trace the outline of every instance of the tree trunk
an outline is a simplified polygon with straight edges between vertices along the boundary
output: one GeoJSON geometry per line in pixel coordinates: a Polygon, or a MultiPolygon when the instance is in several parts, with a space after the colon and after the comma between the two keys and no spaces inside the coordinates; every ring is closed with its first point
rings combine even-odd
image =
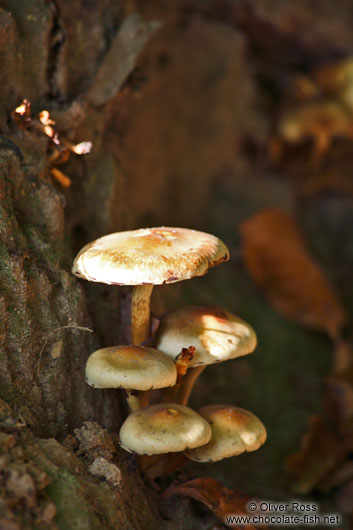
{"type": "Polygon", "coordinates": [[[84,381],[85,360],[97,348],[122,343],[123,288],[85,282],[71,275],[72,259],[85,243],[110,232],[149,226],[184,226],[218,234],[230,246],[232,261],[203,278],[154,289],[152,304],[157,312],[184,304],[224,306],[252,323],[259,336],[259,347],[253,358],[210,368],[200,380],[190,402],[196,408],[215,399],[257,411],[271,435],[264,449],[246,458],[205,466],[192,464],[194,473],[215,475],[230,487],[236,487],[261,498],[287,498],[289,494],[283,466],[285,458],[297,448],[309,416],[320,412],[322,374],[329,372],[332,344],[313,332],[304,332],[271,310],[252,283],[241,262],[239,226],[256,211],[273,206],[295,215],[311,246],[332,278],[349,315],[352,307],[351,196],[351,173],[344,149],[351,150],[352,128],[337,154],[339,179],[320,176],[312,163],[311,144],[286,145],[276,154],[273,139],[297,89],[297,80],[338,57],[352,56],[351,2],[314,1],[171,0],[0,0],[0,507],[0,530],[32,529],[216,529],[220,523],[185,499],[178,498],[162,505],[157,485],[144,482],[135,457],[121,450],[116,436],[126,411],[122,392],[93,390],[84,381]],[[80,155],[72,150],[82,142],[92,142],[91,153],[80,155]],[[287,424],[277,421],[286,408],[287,424]]]}
{"type": "Polygon", "coordinates": [[[120,392],[92,390],[84,381],[84,368],[87,357],[96,347],[117,343],[119,337],[118,288],[84,285],[70,273],[73,256],[84,243],[112,229],[123,229],[133,216],[127,209],[123,195],[128,182],[118,171],[114,150],[105,140],[112,113],[123,104],[124,84],[134,68],[136,57],[157,26],[154,21],[145,22],[138,14],[129,12],[128,2],[86,0],[69,2],[62,0],[0,0],[0,70],[0,123],[2,134],[0,142],[0,228],[1,232],[0,301],[0,529],[10,530],[24,528],[97,529],[176,528],[175,524],[161,519],[155,493],[143,483],[135,458],[119,449],[116,435],[110,435],[101,426],[116,434],[121,421],[120,392]],[[84,157],[64,149],[70,156],[62,166],[51,160],[57,141],[59,149],[82,141],[92,141],[92,153],[84,157]],[[37,115],[47,109],[55,123],[50,125],[59,136],[53,140],[45,131],[37,115]],[[25,98],[31,103],[24,116],[14,111],[25,98]]]}

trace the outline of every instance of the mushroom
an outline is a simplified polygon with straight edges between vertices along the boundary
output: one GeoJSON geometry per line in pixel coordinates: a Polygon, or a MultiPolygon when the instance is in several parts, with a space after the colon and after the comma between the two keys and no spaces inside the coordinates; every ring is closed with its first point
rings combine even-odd
{"type": "Polygon", "coordinates": [[[187,307],[168,313],[162,317],[157,336],[157,348],[174,359],[185,345],[195,346],[195,354],[190,362],[190,366],[196,366],[220,362],[251,353],[255,349],[257,342],[256,335],[252,327],[240,318],[223,309],[212,307],[187,307]]]}
{"type": "Polygon", "coordinates": [[[155,389],[164,388],[175,385],[177,374],[175,363],[167,356],[154,348],[150,348],[134,345],[128,345],[124,346],[116,346],[100,349],[92,353],[88,359],[86,365],[86,380],[89,385],[96,388],[123,388],[127,390],[128,396],[128,402],[131,410],[135,410],[139,408],[139,404],[138,400],[131,392],[131,390],[144,391],[155,389]]]}
{"type": "Polygon", "coordinates": [[[319,87],[327,94],[329,94],[334,97],[351,111],[353,106],[353,57],[347,57],[343,59],[323,65],[313,72],[313,76],[319,87]]]}
{"type": "Polygon", "coordinates": [[[102,282],[107,284],[126,285],[134,286],[132,295],[131,312],[132,344],[140,344],[148,338],[150,330],[150,301],[153,285],[176,282],[204,275],[208,269],[229,259],[228,249],[217,237],[203,232],[181,228],[158,227],[128,231],[107,235],[90,243],[83,248],[76,257],[72,269],[74,274],[89,281],[102,282]]]}
{"type": "Polygon", "coordinates": [[[352,121],[350,113],[345,106],[334,100],[322,100],[320,101],[312,101],[286,111],[280,119],[278,125],[278,133],[279,139],[286,143],[295,145],[307,140],[312,140],[313,146],[313,161],[318,162],[331,146],[333,139],[338,138],[347,138],[352,140],[353,136],[353,130],[352,121]]]}
{"type": "Polygon", "coordinates": [[[256,335],[252,327],[240,318],[223,309],[212,307],[189,307],[170,312],[162,317],[157,336],[156,348],[175,359],[184,346],[195,347],[195,353],[189,364],[191,368],[182,383],[178,399],[182,404],[186,404],[194,384],[200,374],[207,365],[231,359],[251,353],[256,348],[257,342],[256,335]]]}
{"type": "Polygon", "coordinates": [[[212,431],[211,441],[201,447],[185,451],[186,456],[191,460],[201,462],[214,462],[229,457],[238,455],[246,451],[255,451],[265,442],[267,435],[265,427],[262,423],[253,413],[241,408],[229,405],[208,405],[199,409],[198,413],[210,423],[212,431]]]}
{"type": "Polygon", "coordinates": [[[207,421],[194,411],[187,407],[173,403],[167,404],[158,404],[152,405],[134,412],[126,419],[121,428],[119,434],[121,446],[127,451],[136,453],[140,455],[150,455],[184,451],[186,448],[195,448],[205,444],[211,439],[211,427],[207,421]]]}

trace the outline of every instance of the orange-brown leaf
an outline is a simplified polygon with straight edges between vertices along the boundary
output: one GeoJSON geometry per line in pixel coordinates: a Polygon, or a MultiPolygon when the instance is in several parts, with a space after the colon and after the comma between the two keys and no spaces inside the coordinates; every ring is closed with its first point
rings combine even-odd
{"type": "Polygon", "coordinates": [[[175,358],[177,373],[177,381],[180,382],[180,381],[186,373],[188,369],[189,365],[189,364],[193,358],[195,353],[195,348],[194,346],[190,346],[188,347],[182,348],[182,350],[180,354],[175,358]]]}
{"type": "MultiPolygon", "coordinates": [[[[248,503],[253,499],[239,490],[226,488],[221,482],[213,478],[206,477],[191,480],[183,483],[173,484],[164,492],[163,497],[168,498],[176,495],[192,497],[206,505],[219,518],[225,523],[225,517],[231,515],[250,515],[247,509],[248,503]]],[[[246,525],[241,528],[249,530],[256,530],[256,527],[252,525],[246,525]]],[[[237,529],[238,527],[232,525],[232,528],[237,529]]]]}
{"type": "Polygon", "coordinates": [[[317,416],[312,418],[309,430],[303,437],[301,450],[287,459],[287,468],[294,479],[294,488],[297,493],[306,494],[313,490],[322,479],[337,466],[344,456],[345,452],[340,440],[332,425],[317,416]]]}
{"type": "Polygon", "coordinates": [[[333,338],[337,338],[344,319],[343,310],[326,276],[307,251],[300,233],[293,219],[287,214],[277,209],[264,209],[245,221],[240,228],[243,239],[242,249],[246,267],[252,278],[265,292],[272,305],[281,313],[301,324],[326,332],[333,338]]]}

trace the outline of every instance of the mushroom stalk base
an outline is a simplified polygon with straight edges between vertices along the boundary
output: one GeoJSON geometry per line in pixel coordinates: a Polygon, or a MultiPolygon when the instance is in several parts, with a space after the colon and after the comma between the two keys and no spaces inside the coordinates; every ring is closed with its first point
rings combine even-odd
{"type": "Polygon", "coordinates": [[[179,403],[186,406],[195,383],[199,377],[206,367],[206,365],[202,365],[189,369],[187,374],[183,380],[177,394],[177,403],[179,403]]]}
{"type": "Polygon", "coordinates": [[[137,345],[145,341],[150,336],[150,301],[153,285],[147,284],[149,285],[140,285],[134,286],[132,293],[131,308],[131,340],[132,344],[137,345]]]}

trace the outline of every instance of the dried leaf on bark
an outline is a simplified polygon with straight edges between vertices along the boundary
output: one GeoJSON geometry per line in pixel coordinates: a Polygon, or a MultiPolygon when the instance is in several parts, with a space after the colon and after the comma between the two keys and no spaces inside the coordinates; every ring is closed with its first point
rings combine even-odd
{"type": "MultiPolygon", "coordinates": [[[[225,517],[232,515],[243,515],[248,516],[249,514],[247,507],[252,498],[245,494],[239,490],[226,488],[220,481],[210,477],[204,477],[191,480],[183,483],[173,484],[163,493],[163,498],[169,498],[176,495],[190,497],[195,499],[206,505],[219,518],[226,524],[225,517]]],[[[252,525],[244,525],[241,529],[252,530],[256,530],[256,527],[252,525]]],[[[231,524],[232,528],[240,530],[240,527],[231,524]]]]}
{"type": "Polygon", "coordinates": [[[244,222],[240,229],[243,239],[242,247],[245,264],[248,271],[255,283],[264,290],[270,302],[277,311],[303,325],[326,332],[330,337],[337,338],[344,319],[344,313],[332,287],[324,273],[309,254],[306,248],[299,230],[291,217],[277,208],[262,210],[244,222]]]}

